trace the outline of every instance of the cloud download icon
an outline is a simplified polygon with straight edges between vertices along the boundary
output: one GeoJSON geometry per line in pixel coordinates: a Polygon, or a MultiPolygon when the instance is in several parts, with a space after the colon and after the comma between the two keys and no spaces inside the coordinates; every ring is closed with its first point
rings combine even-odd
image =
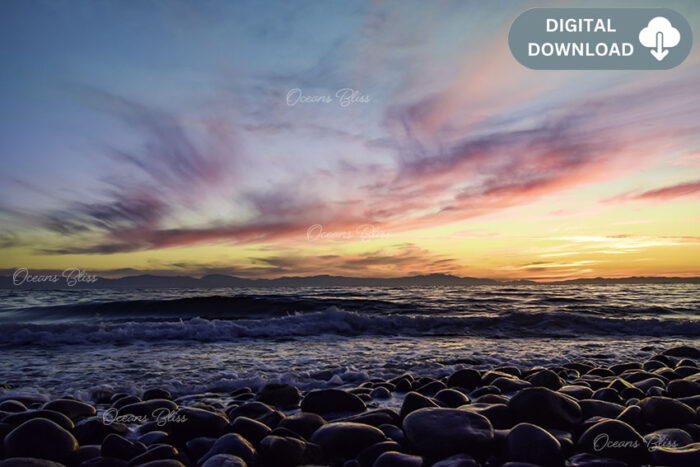
{"type": "Polygon", "coordinates": [[[664,17],[658,16],[649,21],[648,25],[639,32],[639,42],[644,46],[653,49],[649,52],[659,61],[662,61],[670,51],[665,48],[671,48],[677,46],[680,41],[680,33],[678,29],[674,28],[668,19],[664,17]]]}

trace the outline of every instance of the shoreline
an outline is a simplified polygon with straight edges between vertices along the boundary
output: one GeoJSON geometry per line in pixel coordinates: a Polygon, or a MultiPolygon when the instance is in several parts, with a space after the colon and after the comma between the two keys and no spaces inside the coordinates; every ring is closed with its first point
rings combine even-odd
{"type": "Polygon", "coordinates": [[[522,466],[526,463],[547,466],[590,466],[606,457],[608,465],[700,465],[700,349],[681,345],[636,361],[610,361],[603,365],[575,358],[566,363],[528,368],[506,365],[483,370],[467,366],[439,378],[409,373],[389,379],[372,378],[343,388],[331,387],[303,391],[291,384],[273,383],[218,393],[213,392],[174,397],[164,388],[152,388],[138,395],[97,390],[89,402],[65,397],[51,400],[28,396],[9,396],[0,391],[0,434],[4,439],[1,466],[21,465],[112,466],[247,466],[324,465],[355,467],[374,466],[522,466]],[[34,457],[45,459],[39,461],[6,459],[34,457]]]}

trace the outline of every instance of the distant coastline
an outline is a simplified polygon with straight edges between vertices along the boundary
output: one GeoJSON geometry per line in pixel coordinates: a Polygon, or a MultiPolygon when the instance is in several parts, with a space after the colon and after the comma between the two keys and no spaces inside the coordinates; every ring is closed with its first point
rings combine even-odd
{"type": "Polygon", "coordinates": [[[200,278],[189,276],[174,276],[144,274],[115,278],[107,278],[96,276],[89,282],[80,282],[69,285],[68,281],[61,280],[52,282],[30,283],[26,282],[19,285],[13,285],[13,276],[0,276],[0,289],[44,290],[59,289],[139,289],[162,288],[263,288],[286,287],[446,287],[492,285],[603,285],[626,284],[700,284],[700,277],[656,277],[652,276],[615,278],[584,278],[558,281],[500,280],[484,278],[462,277],[443,274],[420,275],[391,278],[369,278],[325,275],[307,276],[287,276],[271,279],[250,279],[227,275],[207,275],[200,278]]]}

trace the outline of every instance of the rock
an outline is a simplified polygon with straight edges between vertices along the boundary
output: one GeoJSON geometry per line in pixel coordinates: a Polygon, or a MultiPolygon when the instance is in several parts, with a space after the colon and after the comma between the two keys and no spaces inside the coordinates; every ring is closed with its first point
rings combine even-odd
{"type": "Polygon", "coordinates": [[[297,433],[308,440],[317,429],[326,424],[326,421],[318,414],[306,412],[300,412],[284,418],[279,424],[279,427],[285,428],[297,433]]]}
{"type": "Polygon", "coordinates": [[[301,464],[303,460],[306,447],[304,442],[294,438],[274,436],[266,436],[260,443],[258,449],[263,465],[279,467],[293,467],[301,464]]]}
{"type": "Polygon", "coordinates": [[[582,417],[581,408],[575,399],[569,397],[546,388],[535,387],[524,389],[512,397],[507,404],[515,421],[532,423],[545,428],[553,428],[568,429],[581,421],[582,417]]]}
{"type": "Polygon", "coordinates": [[[700,359],[700,350],[694,347],[688,346],[680,346],[665,350],[662,355],[677,357],[694,359],[696,360],[700,359]]]}
{"type": "Polygon", "coordinates": [[[596,400],[619,404],[623,402],[617,390],[608,387],[599,389],[594,393],[591,399],[596,400]]]}
{"type": "Polygon", "coordinates": [[[502,377],[496,379],[492,381],[492,385],[499,388],[502,393],[513,393],[525,388],[533,386],[533,384],[528,381],[524,381],[519,379],[513,378],[506,378],[502,377]]]}
{"type": "Polygon", "coordinates": [[[316,413],[320,415],[344,413],[356,413],[363,412],[366,408],[365,403],[355,395],[339,389],[321,389],[310,391],[301,402],[301,411],[316,413]]]}
{"type": "Polygon", "coordinates": [[[175,447],[165,444],[154,446],[154,447],[139,455],[131,459],[128,465],[131,466],[137,466],[146,464],[158,460],[178,460],[179,452],[175,447]]]}
{"type": "Polygon", "coordinates": [[[691,435],[687,432],[681,429],[675,428],[668,428],[655,431],[644,436],[647,447],[651,448],[654,447],[677,448],[683,447],[694,442],[691,435]]]}
{"type": "Polygon", "coordinates": [[[427,383],[414,390],[418,393],[427,396],[432,396],[441,390],[447,388],[445,384],[440,381],[431,381],[427,383]]]}
{"type": "Polygon", "coordinates": [[[623,410],[623,412],[618,415],[616,419],[624,422],[631,426],[637,430],[641,430],[644,424],[644,420],[642,416],[642,409],[636,405],[632,405],[623,410]]]}
{"type": "Polygon", "coordinates": [[[312,436],[310,441],[319,445],[327,456],[332,459],[353,459],[363,450],[371,445],[386,440],[385,436],[383,432],[377,428],[367,425],[348,422],[334,422],[321,426],[312,436]]]}
{"type": "Polygon", "coordinates": [[[627,401],[631,399],[640,399],[644,398],[644,392],[639,389],[635,387],[626,388],[621,391],[620,395],[623,400],[627,401]]]}
{"type": "Polygon", "coordinates": [[[665,386],[665,382],[659,378],[654,377],[652,378],[648,378],[634,383],[634,386],[643,391],[647,391],[653,387],[664,388],[665,386]]]}
{"type": "Polygon", "coordinates": [[[402,404],[399,415],[401,419],[404,419],[407,415],[416,410],[423,408],[427,408],[431,407],[435,408],[439,406],[433,401],[433,400],[415,392],[410,392],[406,394],[406,395],[402,404]]]}
{"type": "Polygon", "coordinates": [[[385,424],[378,427],[389,439],[396,442],[402,446],[407,446],[407,441],[405,435],[403,431],[400,427],[393,425],[385,424]]]}
{"type": "Polygon", "coordinates": [[[1,422],[12,425],[16,427],[29,420],[38,418],[50,420],[68,431],[73,430],[75,424],[65,414],[51,410],[42,409],[38,410],[29,410],[24,412],[14,413],[6,416],[1,422]]]}
{"type": "Polygon", "coordinates": [[[615,373],[609,369],[600,367],[599,367],[589,370],[586,374],[586,375],[597,376],[604,376],[602,377],[611,376],[615,376],[615,373]]]}
{"type": "Polygon", "coordinates": [[[441,459],[459,453],[481,454],[494,437],[493,427],[487,418],[473,412],[458,409],[424,408],[411,413],[403,420],[403,427],[406,437],[416,452],[426,456],[441,459]]]}
{"type": "Polygon", "coordinates": [[[498,394],[487,394],[477,397],[473,401],[474,403],[497,404],[507,404],[509,398],[498,394]]]}
{"type": "Polygon", "coordinates": [[[436,463],[431,466],[433,467],[479,467],[479,465],[475,459],[470,456],[466,454],[456,454],[458,455],[451,456],[436,463]]]}
{"type": "Polygon", "coordinates": [[[172,396],[170,392],[164,389],[158,388],[150,388],[145,391],[142,395],[142,400],[146,401],[154,399],[162,399],[171,400],[172,396]]]}
{"type": "Polygon", "coordinates": [[[658,397],[648,397],[638,403],[642,410],[642,415],[645,421],[657,427],[662,428],[678,427],[686,423],[694,423],[696,416],[695,411],[685,404],[670,398],[656,396],[658,397]]]}
{"type": "Polygon", "coordinates": [[[125,406],[143,401],[138,397],[134,396],[124,396],[126,397],[121,397],[113,401],[111,408],[119,409],[125,406]]]}
{"type": "Polygon", "coordinates": [[[537,372],[533,374],[526,378],[533,386],[545,387],[553,390],[557,390],[564,386],[565,382],[560,378],[558,374],[550,370],[545,369],[537,372]]]}
{"type": "Polygon", "coordinates": [[[147,446],[150,446],[154,444],[170,444],[170,440],[169,436],[166,432],[160,431],[152,431],[141,435],[137,440],[147,446]]]}
{"type": "Polygon", "coordinates": [[[210,458],[218,454],[228,454],[239,457],[249,464],[252,462],[255,455],[255,448],[244,438],[236,433],[230,433],[220,436],[204,456],[197,461],[200,463],[204,463],[210,458]]]}
{"type": "Polygon", "coordinates": [[[373,465],[373,467],[423,467],[423,458],[416,456],[393,451],[388,451],[379,456],[373,465]]]}
{"type": "Polygon", "coordinates": [[[669,382],[666,388],[669,396],[673,398],[688,397],[695,396],[700,394],[700,383],[693,381],[684,379],[680,379],[669,382]]]}
{"type": "Polygon", "coordinates": [[[286,408],[291,408],[296,407],[301,399],[301,394],[295,386],[289,384],[277,383],[268,383],[258,392],[257,399],[262,402],[270,404],[277,407],[286,408]]]}
{"type": "Polygon", "coordinates": [[[175,414],[175,418],[166,425],[166,429],[178,445],[183,444],[187,441],[197,437],[208,437],[217,438],[227,431],[229,424],[228,419],[220,414],[196,408],[186,407],[178,410],[175,414]]]}
{"type": "Polygon", "coordinates": [[[483,386],[476,389],[470,393],[470,398],[474,399],[482,396],[488,394],[501,394],[502,392],[498,387],[494,386],[483,386]]]}
{"type": "Polygon", "coordinates": [[[231,430],[235,433],[237,433],[254,445],[256,445],[264,438],[270,434],[271,430],[268,426],[256,420],[241,416],[236,418],[230,425],[231,430]]]}
{"type": "Polygon", "coordinates": [[[493,369],[496,371],[498,371],[502,373],[506,373],[514,376],[518,378],[522,377],[522,372],[518,367],[512,366],[503,366],[499,367],[493,369]]]}
{"type": "Polygon", "coordinates": [[[455,408],[469,403],[470,401],[468,397],[460,391],[453,389],[442,389],[435,395],[435,399],[441,402],[447,407],[455,408]]]}
{"type": "Polygon", "coordinates": [[[239,457],[227,454],[218,454],[208,459],[201,467],[248,467],[245,461],[239,457]]]}
{"type": "Polygon", "coordinates": [[[544,466],[560,466],[563,462],[562,447],[558,440],[547,431],[535,425],[527,423],[521,423],[512,428],[507,436],[508,458],[513,461],[527,462],[544,466]]]}
{"type": "Polygon", "coordinates": [[[579,402],[584,420],[589,418],[598,416],[608,418],[615,418],[626,408],[619,404],[599,400],[587,399],[579,401],[579,402]]]}
{"type": "Polygon", "coordinates": [[[18,426],[4,437],[4,457],[31,457],[45,459],[53,461],[64,461],[74,454],[78,448],[78,443],[71,433],[56,423],[47,419],[35,418],[27,421],[18,426]]]}
{"type": "Polygon", "coordinates": [[[137,417],[143,417],[152,418],[164,416],[177,410],[178,406],[175,402],[165,399],[154,399],[146,401],[133,403],[121,407],[118,411],[118,416],[131,415],[137,417]]]}
{"type": "Polygon", "coordinates": [[[382,387],[377,387],[371,391],[370,396],[373,399],[388,399],[392,396],[391,395],[390,391],[386,388],[382,387]]]}
{"type": "Polygon", "coordinates": [[[629,425],[618,420],[604,420],[587,429],[580,437],[578,443],[578,448],[582,451],[599,456],[620,460],[630,464],[639,465],[647,462],[649,455],[645,442],[641,435],[629,425]]]}
{"type": "Polygon", "coordinates": [[[447,386],[452,387],[460,387],[471,390],[481,385],[481,375],[477,370],[471,369],[461,369],[449,376],[447,382],[447,386]]]}
{"type": "Polygon", "coordinates": [[[215,443],[216,439],[209,437],[197,437],[199,438],[194,438],[186,442],[185,445],[186,451],[191,459],[197,460],[203,457],[215,443]]]}
{"type": "Polygon", "coordinates": [[[0,467],[65,467],[64,464],[43,459],[24,457],[15,457],[4,460],[0,460],[0,467]]]}
{"type": "Polygon", "coordinates": [[[101,447],[98,445],[84,445],[79,447],[75,454],[71,457],[70,464],[75,465],[80,465],[82,462],[90,460],[96,457],[101,457],[101,447]]]}
{"type": "Polygon", "coordinates": [[[284,428],[278,426],[269,433],[269,435],[281,437],[289,437],[298,439],[302,441],[308,441],[304,437],[297,433],[291,430],[284,428]]]}
{"type": "Polygon", "coordinates": [[[361,423],[377,427],[383,424],[395,424],[399,422],[399,414],[392,409],[388,408],[379,408],[335,421],[343,421],[361,423]]]}
{"type": "Polygon", "coordinates": [[[672,467],[681,467],[696,466],[700,465],[700,443],[693,443],[681,448],[668,448],[658,447],[652,448],[651,456],[653,465],[660,465],[672,467]]]}
{"type": "Polygon", "coordinates": [[[617,375],[619,375],[628,370],[637,369],[641,369],[642,365],[638,362],[627,362],[629,363],[624,363],[613,365],[610,368],[611,371],[617,375]]]}
{"type": "Polygon", "coordinates": [[[82,419],[96,415],[96,409],[92,405],[79,401],[68,399],[58,399],[46,403],[43,408],[47,410],[53,410],[64,414],[74,422],[76,422],[82,419]]]}
{"type": "Polygon", "coordinates": [[[6,400],[0,403],[0,411],[14,413],[26,411],[27,407],[19,401],[11,400],[6,400]]]}
{"type": "Polygon", "coordinates": [[[227,413],[229,419],[234,420],[241,415],[261,422],[271,428],[276,427],[284,417],[283,413],[260,401],[254,401],[252,402],[247,402],[240,406],[228,410],[227,413]]]}
{"type": "Polygon", "coordinates": [[[139,465],[142,467],[186,467],[183,463],[177,460],[171,459],[160,459],[162,460],[157,460],[145,463],[139,465]]]}
{"type": "Polygon", "coordinates": [[[465,410],[474,412],[484,416],[489,420],[495,429],[503,429],[512,427],[513,425],[512,417],[506,404],[499,403],[495,404],[481,403],[475,403],[473,404],[469,404],[459,407],[460,410],[465,410]]]}
{"type": "Polygon", "coordinates": [[[112,433],[122,435],[128,433],[128,427],[120,423],[105,423],[103,417],[92,417],[79,421],[73,430],[73,434],[81,445],[102,444],[105,437],[112,433]]]}
{"type": "Polygon", "coordinates": [[[372,445],[366,448],[358,454],[356,461],[357,460],[361,467],[372,467],[379,456],[385,452],[391,451],[402,452],[403,450],[400,444],[394,441],[384,441],[372,445]]]}
{"type": "Polygon", "coordinates": [[[587,453],[580,453],[569,458],[566,462],[566,467],[628,467],[628,464],[622,461],[617,460],[587,453]]]}
{"type": "Polygon", "coordinates": [[[127,467],[128,465],[127,461],[120,459],[109,457],[100,456],[88,460],[81,463],[79,467],[127,467]]]}
{"type": "Polygon", "coordinates": [[[593,390],[587,386],[571,385],[567,385],[560,388],[557,392],[573,397],[579,400],[592,398],[591,397],[593,394],[593,390]]]}
{"type": "Polygon", "coordinates": [[[140,443],[135,443],[117,434],[109,434],[103,441],[101,449],[102,456],[107,457],[112,457],[128,461],[137,456],[145,452],[146,448],[140,443]]]}
{"type": "Polygon", "coordinates": [[[410,381],[406,379],[401,379],[396,382],[395,388],[394,391],[400,393],[404,393],[408,392],[412,390],[412,386],[410,381]]]}
{"type": "Polygon", "coordinates": [[[584,374],[589,371],[593,368],[593,365],[591,364],[579,362],[569,362],[562,365],[565,368],[574,370],[580,373],[580,374],[584,374]]]}

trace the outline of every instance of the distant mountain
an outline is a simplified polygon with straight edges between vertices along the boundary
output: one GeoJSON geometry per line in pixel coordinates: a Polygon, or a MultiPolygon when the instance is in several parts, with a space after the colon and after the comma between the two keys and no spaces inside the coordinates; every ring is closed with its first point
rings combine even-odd
{"type": "Polygon", "coordinates": [[[165,276],[144,274],[113,279],[100,277],[93,283],[78,283],[72,287],[68,287],[65,279],[59,276],[59,280],[53,282],[25,283],[14,287],[11,277],[0,277],[0,288],[43,289],[62,289],[66,288],[99,289],[105,288],[116,289],[185,288],[211,288],[230,287],[237,288],[246,287],[257,288],[280,287],[357,287],[361,286],[378,287],[444,286],[459,286],[499,284],[497,280],[454,276],[442,274],[435,274],[393,278],[366,278],[324,275],[310,276],[287,276],[274,279],[249,279],[219,274],[215,275],[209,275],[198,278],[187,276],[165,276]]]}
{"type": "Polygon", "coordinates": [[[535,282],[526,280],[508,281],[499,281],[492,279],[465,277],[442,274],[434,274],[392,278],[369,278],[323,275],[309,276],[288,276],[272,279],[249,279],[220,274],[204,276],[200,278],[185,276],[168,276],[144,274],[124,277],[114,279],[98,277],[93,283],[80,282],[69,288],[65,279],[59,276],[57,281],[32,283],[26,282],[18,286],[13,285],[12,277],[0,276],[0,289],[38,289],[42,290],[57,289],[142,289],[165,288],[220,288],[229,287],[233,288],[306,287],[402,287],[429,286],[517,285],[532,285],[543,284],[566,285],[606,284],[653,284],[686,283],[700,284],[700,277],[685,278],[681,277],[635,277],[608,279],[602,278],[569,280],[554,282],[535,282]]]}
{"type": "Polygon", "coordinates": [[[589,284],[593,285],[610,284],[672,284],[681,283],[700,284],[700,277],[665,277],[643,276],[636,277],[614,278],[588,278],[549,282],[551,284],[560,284],[564,285],[569,284],[584,285],[589,284]]]}

